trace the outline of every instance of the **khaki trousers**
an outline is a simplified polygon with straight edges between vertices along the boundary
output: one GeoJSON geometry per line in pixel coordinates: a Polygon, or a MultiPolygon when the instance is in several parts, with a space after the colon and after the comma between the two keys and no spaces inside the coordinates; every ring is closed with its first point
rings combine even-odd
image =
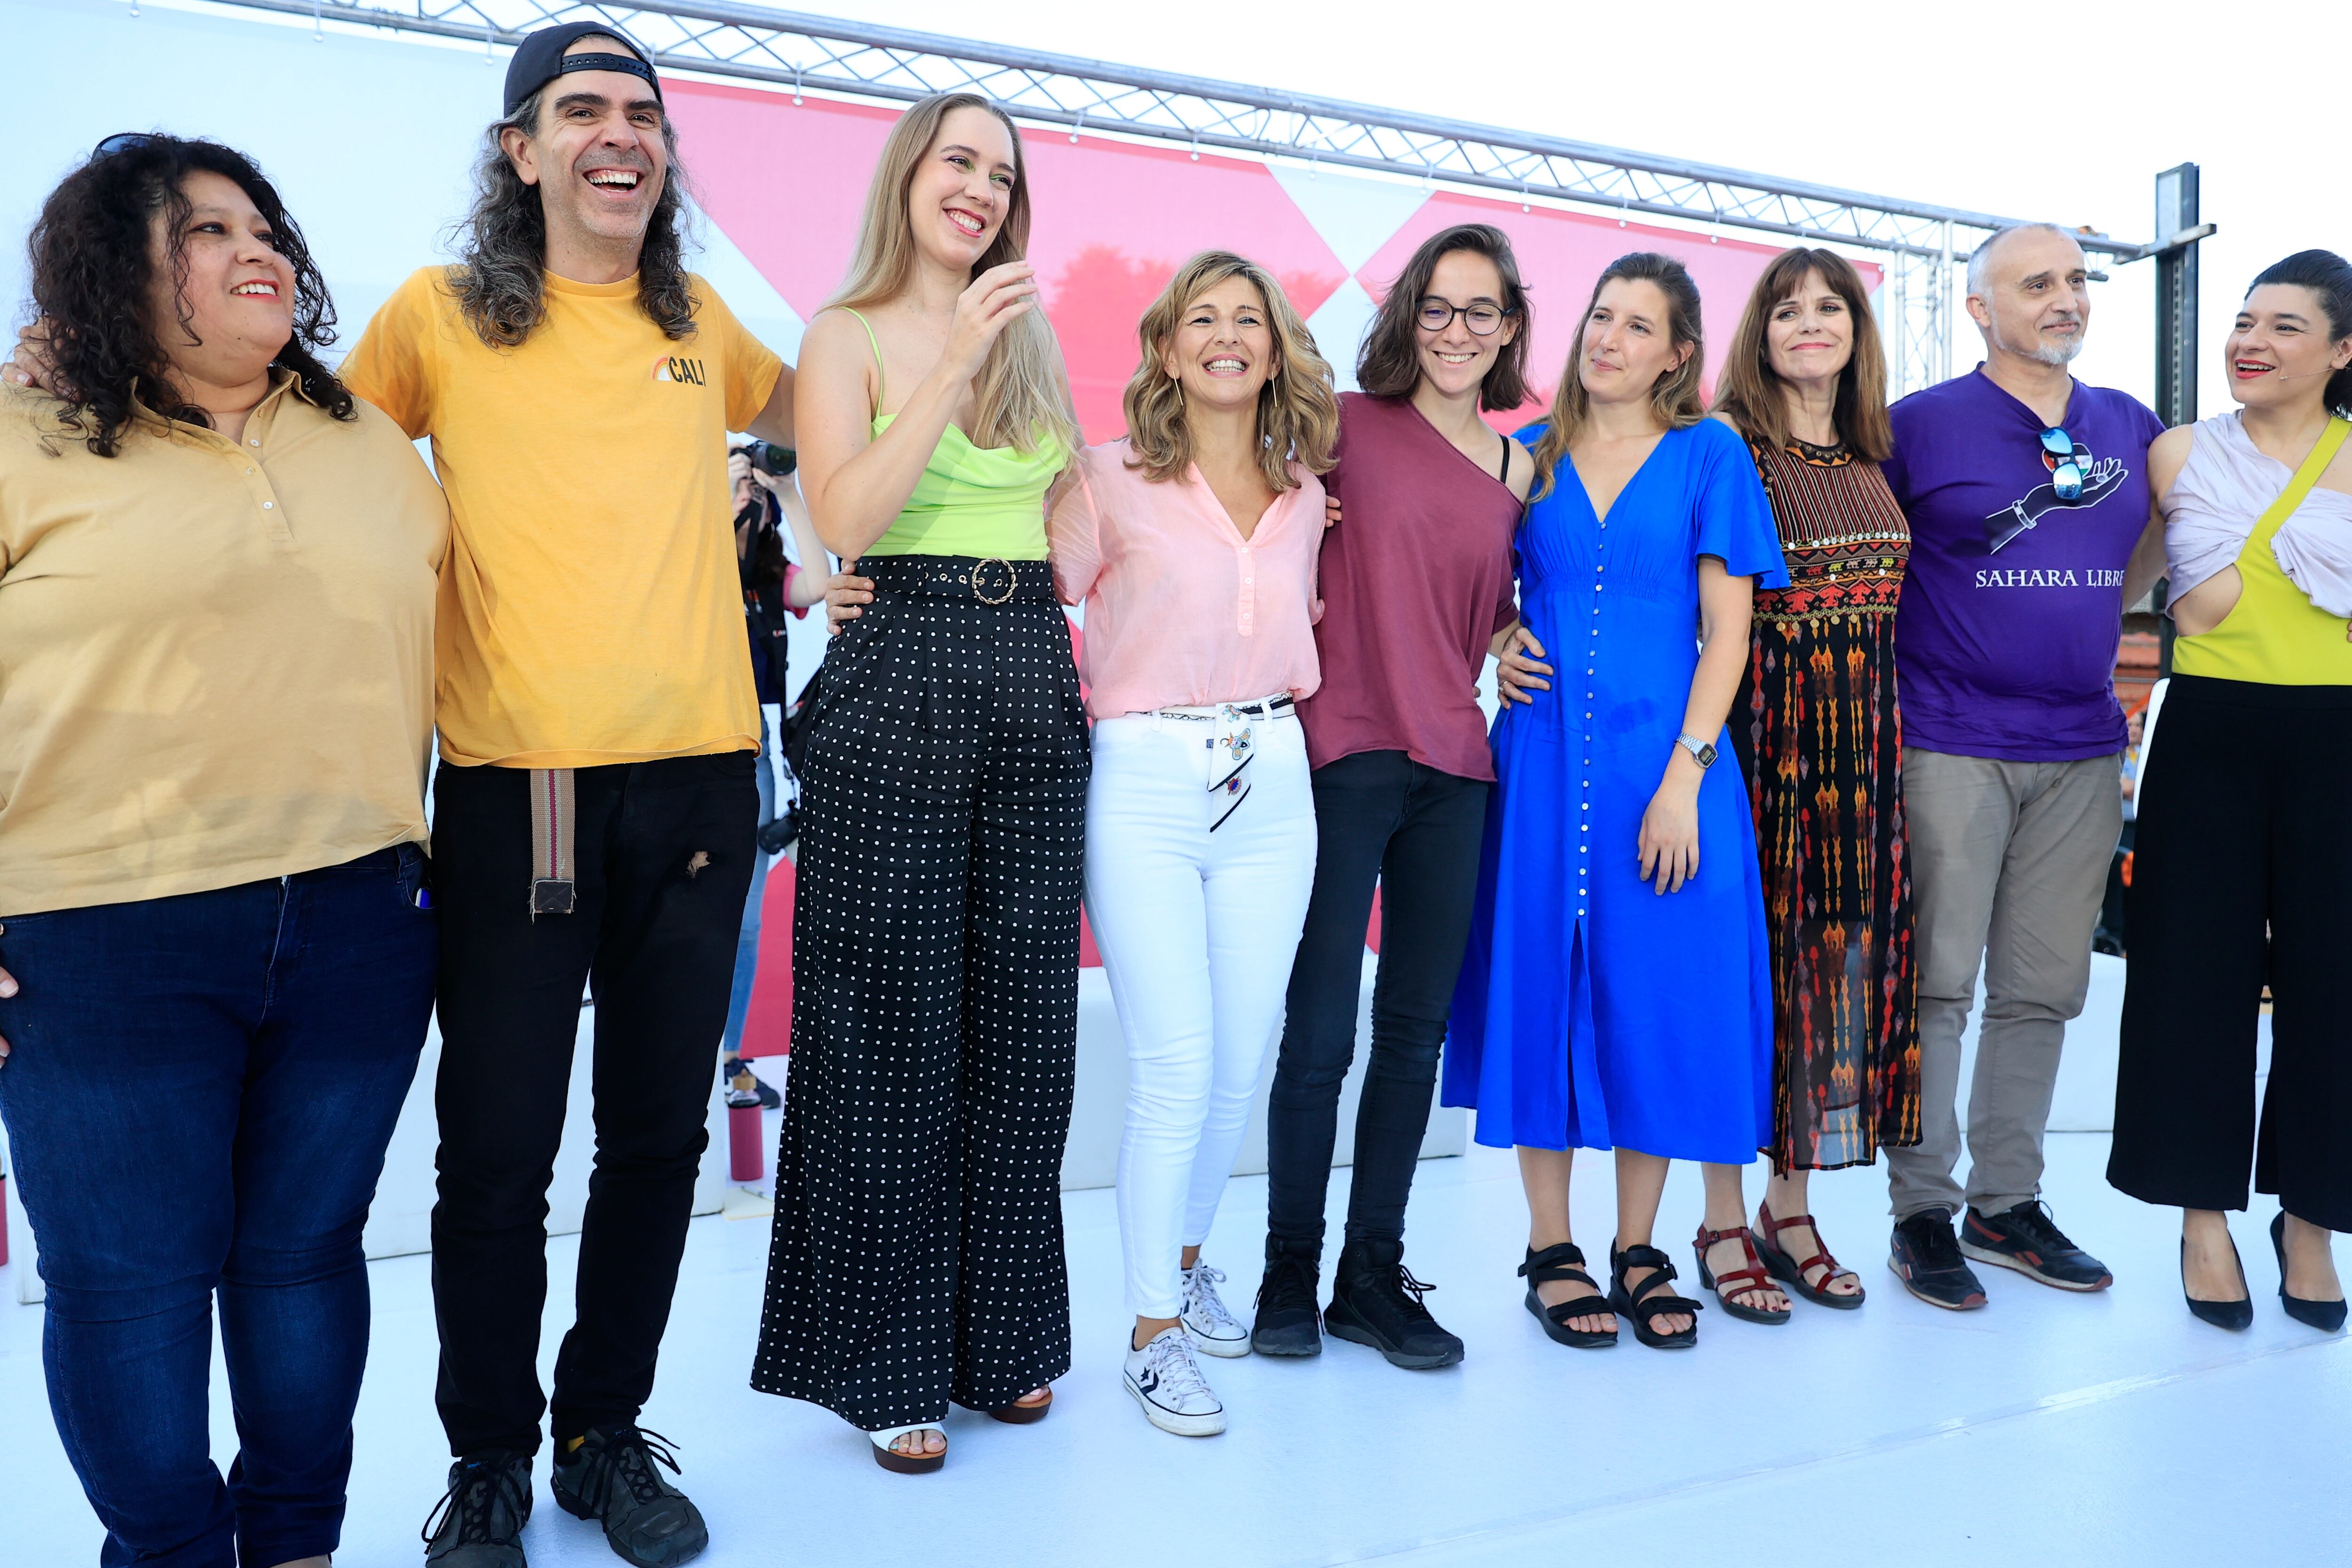
{"type": "Polygon", "coordinates": [[[1898,1220],[1937,1207],[1955,1214],[1962,1202],[1993,1214],[2037,1197],[2043,1166],[2043,1140],[2067,1022],[2082,1011],[2089,983],[2091,938],[2121,825],[2118,756],[2049,763],[2002,761],[1904,748],[1904,785],[1916,903],[1922,1084],[1922,1140],[1914,1147],[1887,1149],[1892,1209],[1898,1220]],[[1962,1149],[1957,1103],[1962,1035],[1982,967],[1986,996],[1969,1104],[1967,1147],[1972,1163],[1965,1193],[1954,1176],[1962,1149]]]}

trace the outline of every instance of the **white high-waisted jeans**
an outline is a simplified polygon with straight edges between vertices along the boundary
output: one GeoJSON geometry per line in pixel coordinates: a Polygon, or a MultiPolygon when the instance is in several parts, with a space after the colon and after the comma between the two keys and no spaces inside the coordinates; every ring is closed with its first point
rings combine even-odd
{"type": "Polygon", "coordinates": [[[1139,1317],[1176,1318],[1181,1308],[1181,1249],[1205,1240],[1239,1146],[1265,1053],[1281,1026],[1287,979],[1311,892],[1317,843],[1307,758],[1300,722],[1292,716],[1256,720],[1251,791],[1213,834],[1208,829],[1219,806],[1208,790],[1213,722],[1131,715],[1096,723],[1087,820],[1086,904],[1128,1045],[1129,1083],[1117,1185],[1129,1306],[1139,1317]]]}

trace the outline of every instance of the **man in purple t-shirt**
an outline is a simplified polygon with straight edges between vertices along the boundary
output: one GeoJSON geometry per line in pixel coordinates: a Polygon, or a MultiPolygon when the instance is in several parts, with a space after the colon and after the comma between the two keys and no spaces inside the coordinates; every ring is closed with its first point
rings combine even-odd
{"type": "Polygon", "coordinates": [[[1949,1309],[1981,1307],[1985,1292],[1966,1258],[2007,1266],[2062,1290],[2095,1291],[2112,1282],[2107,1269],[2060,1233],[2039,1197],[2044,1134],[2066,1022],[2080,1013],[2087,993],[2093,931],[2120,823],[2119,763],[2127,731],[2112,684],[2123,607],[2144,593],[2162,570],[2161,523],[2152,513],[2147,449],[2164,425],[2131,396],[2075,382],[2066,368],[2081,347],[2090,308],[2083,251],[2063,229],[2028,225],[1992,235],[1969,259],[1968,308],[1986,340],[1986,361],[1972,372],[1902,400],[1891,411],[1895,449],[1885,475],[1908,518],[1913,539],[1896,634],[1906,804],[1915,893],[1922,1085],[1921,1142],[1888,1151],[1895,1227],[1890,1265],[1916,1296],[1949,1309]],[[1954,1177],[1962,1143],[1956,1108],[1961,1039],[1981,965],[1987,991],[1967,1121],[1971,1169],[1966,1194],[1954,1177]]]}

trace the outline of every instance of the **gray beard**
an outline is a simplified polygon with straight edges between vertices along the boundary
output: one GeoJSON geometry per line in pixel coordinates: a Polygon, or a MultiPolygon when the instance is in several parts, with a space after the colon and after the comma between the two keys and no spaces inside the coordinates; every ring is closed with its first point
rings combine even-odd
{"type": "Polygon", "coordinates": [[[2084,346],[2084,335],[2078,328],[2077,333],[2071,339],[2057,343],[2044,339],[2037,332],[2027,345],[2021,346],[2000,341],[2000,346],[2007,350],[2053,367],[2067,365],[2078,355],[2084,346]]]}

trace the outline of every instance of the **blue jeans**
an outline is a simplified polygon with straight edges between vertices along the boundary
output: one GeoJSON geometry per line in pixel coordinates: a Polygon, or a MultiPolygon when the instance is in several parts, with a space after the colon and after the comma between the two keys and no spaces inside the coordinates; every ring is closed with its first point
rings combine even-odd
{"type": "MultiPolygon", "coordinates": [[[[764,892],[771,856],[755,849],[751,882],[737,946],[728,1016],[722,1035],[722,1059],[739,1055],[757,971],[764,892]]],[[[778,812],[777,788],[770,728],[763,707],[761,714],[761,747],[757,768],[760,826],[764,827],[778,812]]]]}
{"type": "Polygon", "coordinates": [[[0,959],[20,982],[20,995],[0,1005],[0,1030],[14,1048],[0,1073],[0,1101],[47,1292],[43,1353],[51,1407],[63,1445],[108,1535],[100,1560],[110,1568],[267,1568],[337,1546],[370,1321],[361,1231],[426,1031],[437,952],[436,917],[415,906],[426,861],[407,844],[341,865],[205,893],[4,918],[0,959]],[[209,1454],[208,1397],[214,1295],[241,1448],[225,1484],[209,1454]]]}

